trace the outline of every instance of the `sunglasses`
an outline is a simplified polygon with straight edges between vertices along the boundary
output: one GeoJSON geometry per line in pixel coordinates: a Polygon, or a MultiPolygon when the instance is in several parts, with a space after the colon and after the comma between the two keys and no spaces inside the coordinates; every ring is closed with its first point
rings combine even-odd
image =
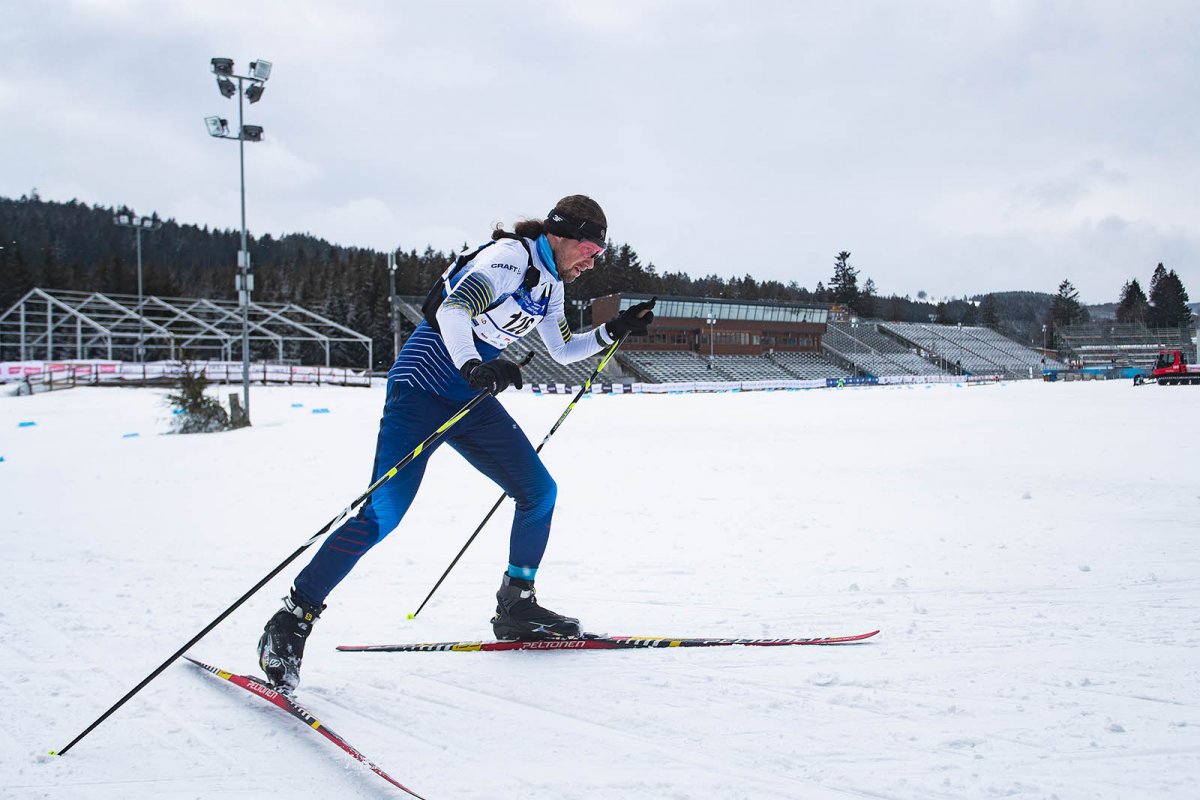
{"type": "Polygon", "coordinates": [[[605,247],[589,240],[578,240],[581,252],[586,258],[594,258],[604,252],[605,247]]]}

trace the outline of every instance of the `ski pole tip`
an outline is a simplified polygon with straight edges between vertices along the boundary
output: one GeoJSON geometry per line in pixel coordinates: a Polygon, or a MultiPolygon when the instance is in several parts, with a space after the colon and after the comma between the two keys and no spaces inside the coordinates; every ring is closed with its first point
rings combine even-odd
{"type": "Polygon", "coordinates": [[[51,750],[50,752],[49,750],[49,755],[53,756],[57,756],[60,755],[58,751],[51,750]]]}
{"type": "Polygon", "coordinates": [[[408,613],[407,616],[407,620],[411,620],[415,619],[415,613],[408,613]]]}

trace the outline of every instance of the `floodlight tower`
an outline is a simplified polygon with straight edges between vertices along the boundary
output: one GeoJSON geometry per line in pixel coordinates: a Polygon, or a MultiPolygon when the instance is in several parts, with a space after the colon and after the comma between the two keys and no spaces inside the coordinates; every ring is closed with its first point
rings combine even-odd
{"type": "Polygon", "coordinates": [[[401,346],[400,341],[401,333],[400,329],[398,297],[396,291],[396,280],[397,260],[395,251],[391,251],[387,254],[388,260],[387,264],[390,278],[390,292],[391,320],[393,333],[394,355],[394,360],[398,358],[401,346]]]}
{"type": "Polygon", "coordinates": [[[137,357],[138,363],[145,363],[144,313],[142,255],[141,235],[143,231],[152,231],[160,229],[163,225],[156,212],[149,217],[138,217],[131,211],[124,207],[114,214],[114,223],[121,227],[129,227],[135,230],[137,261],[138,324],[139,328],[138,334],[137,357]]]}
{"type": "Polygon", "coordinates": [[[254,125],[245,125],[243,120],[244,98],[252,104],[260,100],[272,69],[272,63],[260,59],[249,64],[249,75],[235,75],[233,60],[228,58],[212,58],[211,65],[220,92],[226,99],[238,94],[238,134],[230,134],[227,120],[217,116],[205,118],[209,133],[212,137],[239,141],[241,214],[241,234],[236,285],[242,310],[243,412],[244,425],[250,425],[249,382],[249,326],[248,317],[251,293],[253,288],[246,223],[245,193],[244,146],[245,141],[256,142],[262,141],[263,127],[254,125]],[[249,86],[242,89],[248,81],[249,86]]]}

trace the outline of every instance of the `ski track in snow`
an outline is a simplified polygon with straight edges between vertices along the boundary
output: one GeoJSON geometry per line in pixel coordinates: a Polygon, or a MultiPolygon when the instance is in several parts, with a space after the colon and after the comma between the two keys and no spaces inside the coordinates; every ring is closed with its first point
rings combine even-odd
{"type": "MultiPolygon", "coordinates": [[[[1195,417],[1195,389],[1021,382],[970,389],[952,386],[585,399],[542,454],[560,486],[554,531],[538,585],[543,603],[581,617],[592,630],[632,635],[781,637],[851,634],[882,627],[877,638],[851,646],[595,652],[354,654],[333,651],[335,644],[484,639],[506,550],[511,505],[504,505],[417,621],[405,620],[493,502],[498,491],[447,448],[435,455],[410,516],[333,594],[310,644],[298,701],[392,776],[429,798],[882,798],[1191,798],[1200,774],[1200,553],[1194,545],[1200,495],[1195,449],[1157,446],[1164,428],[1195,417]],[[635,452],[646,466],[623,472],[635,452]]],[[[45,755],[64,744],[357,495],[366,483],[383,389],[254,388],[255,428],[211,436],[168,437],[164,391],[105,388],[0,400],[0,499],[10,601],[0,607],[0,798],[126,798],[397,797],[401,794],[283,712],[187,664],[174,665],[62,758],[45,755]]],[[[254,644],[306,554],[193,649],[192,655],[226,670],[255,673],[254,644]]],[[[553,425],[568,399],[511,394],[502,399],[535,442],[553,425]]]]}

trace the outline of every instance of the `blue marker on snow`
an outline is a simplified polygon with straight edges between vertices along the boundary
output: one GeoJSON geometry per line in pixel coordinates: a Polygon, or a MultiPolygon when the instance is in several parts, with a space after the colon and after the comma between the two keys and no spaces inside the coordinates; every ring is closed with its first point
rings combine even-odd
{"type": "Polygon", "coordinates": [[[38,424],[34,421],[23,421],[18,423],[18,428],[24,428],[33,427],[38,424]]]}

